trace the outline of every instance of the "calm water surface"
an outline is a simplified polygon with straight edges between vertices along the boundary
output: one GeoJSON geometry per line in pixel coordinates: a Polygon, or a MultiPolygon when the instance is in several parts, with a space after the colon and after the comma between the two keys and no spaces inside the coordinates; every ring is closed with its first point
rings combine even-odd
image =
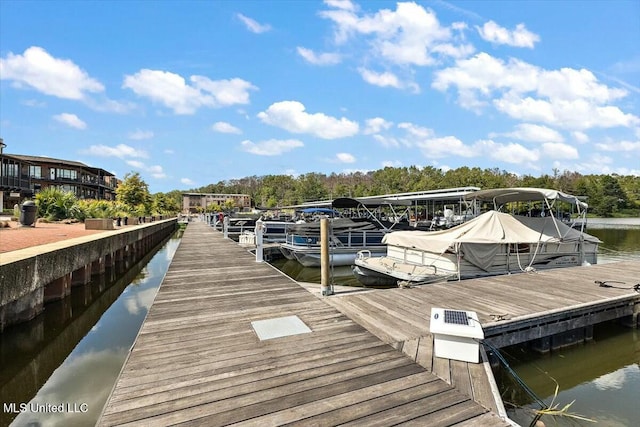
{"type": "MultiPolygon", "coordinates": [[[[605,323],[594,328],[594,341],[544,355],[533,354],[517,347],[502,350],[511,367],[524,382],[548,405],[553,401],[560,409],[574,401],[568,411],[597,421],[598,425],[610,427],[640,426],[640,331],[620,326],[614,323],[605,323]],[[559,391],[555,395],[556,383],[559,391]]],[[[629,221],[602,220],[590,223],[588,233],[598,237],[603,241],[599,252],[598,263],[603,264],[626,260],[640,260],[640,227],[632,226],[629,221]],[[594,228],[598,226],[608,228],[594,228]]],[[[540,408],[533,401],[502,369],[496,379],[506,405],[515,405],[517,409],[510,409],[510,416],[522,425],[527,426],[531,420],[531,410],[540,408]]],[[[542,419],[547,426],[578,426],[595,424],[565,416],[552,417],[545,415],[542,419]]]]}
{"type": "Polygon", "coordinates": [[[0,334],[0,401],[5,405],[0,413],[0,426],[94,426],[113,386],[180,241],[181,232],[177,232],[156,251],[118,271],[111,270],[87,286],[72,289],[71,297],[59,302],[46,305],[44,313],[30,322],[12,327],[0,334]],[[38,405],[65,405],[65,413],[37,412],[38,405]],[[26,404],[28,410],[19,414],[19,404],[26,404]],[[11,408],[5,406],[12,403],[18,406],[11,408]]]}

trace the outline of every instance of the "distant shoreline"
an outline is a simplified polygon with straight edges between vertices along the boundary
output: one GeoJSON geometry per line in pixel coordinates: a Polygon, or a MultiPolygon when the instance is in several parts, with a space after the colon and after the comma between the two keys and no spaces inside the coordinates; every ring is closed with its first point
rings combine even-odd
{"type": "Polygon", "coordinates": [[[597,229],[618,228],[640,228],[640,217],[635,217],[631,218],[587,218],[586,221],[587,228],[597,229]]]}

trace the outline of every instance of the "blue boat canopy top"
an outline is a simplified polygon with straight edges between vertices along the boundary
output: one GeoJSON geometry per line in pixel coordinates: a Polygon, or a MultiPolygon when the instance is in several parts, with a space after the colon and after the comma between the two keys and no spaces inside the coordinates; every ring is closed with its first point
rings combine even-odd
{"type": "Polygon", "coordinates": [[[324,214],[332,216],[340,216],[340,213],[332,209],[326,208],[320,208],[312,207],[314,208],[310,208],[302,209],[301,212],[305,214],[324,214]]]}

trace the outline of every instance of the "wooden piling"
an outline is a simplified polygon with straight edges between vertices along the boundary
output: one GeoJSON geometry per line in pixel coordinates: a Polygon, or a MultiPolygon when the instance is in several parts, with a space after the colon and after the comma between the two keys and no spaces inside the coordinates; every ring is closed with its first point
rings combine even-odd
{"type": "Polygon", "coordinates": [[[326,296],[333,295],[333,290],[332,285],[330,282],[329,270],[330,266],[329,255],[329,218],[322,218],[320,221],[321,259],[321,295],[326,296]]]}

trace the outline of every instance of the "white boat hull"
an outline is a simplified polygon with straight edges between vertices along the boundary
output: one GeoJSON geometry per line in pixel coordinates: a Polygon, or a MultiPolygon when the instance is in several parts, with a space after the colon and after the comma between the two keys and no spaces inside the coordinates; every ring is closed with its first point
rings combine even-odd
{"type": "Polygon", "coordinates": [[[577,244],[548,243],[542,245],[535,250],[535,245],[530,246],[525,253],[514,252],[508,245],[500,245],[500,251],[492,257],[491,264],[483,268],[465,259],[463,254],[450,253],[438,254],[412,249],[389,246],[386,256],[381,257],[372,257],[360,256],[355,259],[354,273],[363,284],[392,284],[399,281],[414,283],[431,283],[436,281],[465,279],[566,267],[570,267],[597,263],[597,245],[587,245],[582,255],[577,244]]]}
{"type": "MultiPolygon", "coordinates": [[[[321,267],[321,255],[320,248],[291,248],[281,245],[281,252],[289,259],[295,259],[305,267],[321,267]],[[294,258],[289,258],[290,255],[294,258]],[[288,257],[285,253],[289,255],[288,257]]],[[[356,258],[357,254],[363,248],[331,248],[329,252],[329,264],[335,266],[352,266],[356,258]]],[[[383,256],[386,251],[386,247],[382,246],[378,248],[368,248],[373,256],[383,256]]]]}

